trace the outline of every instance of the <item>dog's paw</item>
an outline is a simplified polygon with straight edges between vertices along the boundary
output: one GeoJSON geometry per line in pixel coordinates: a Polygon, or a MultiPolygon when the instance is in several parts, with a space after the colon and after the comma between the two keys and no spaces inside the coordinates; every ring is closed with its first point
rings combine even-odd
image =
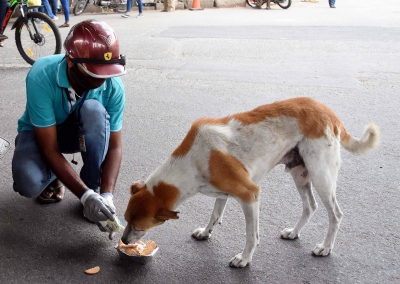
{"type": "Polygon", "coordinates": [[[207,232],[206,233],[205,228],[198,228],[194,230],[192,234],[192,237],[197,239],[198,240],[206,240],[210,238],[211,236],[211,232],[207,232]]]}
{"type": "Polygon", "coordinates": [[[312,249],[312,254],[316,256],[326,256],[330,254],[332,250],[332,248],[324,247],[323,244],[317,244],[313,251],[312,249]]]}
{"type": "Polygon", "coordinates": [[[293,228],[286,228],[282,231],[281,232],[281,238],[285,239],[292,240],[299,238],[300,234],[295,233],[293,232],[293,228]]]}
{"type": "Polygon", "coordinates": [[[239,253],[230,260],[229,266],[233,267],[240,268],[247,266],[247,264],[251,262],[251,258],[247,258],[243,257],[242,253],[239,253]]]}

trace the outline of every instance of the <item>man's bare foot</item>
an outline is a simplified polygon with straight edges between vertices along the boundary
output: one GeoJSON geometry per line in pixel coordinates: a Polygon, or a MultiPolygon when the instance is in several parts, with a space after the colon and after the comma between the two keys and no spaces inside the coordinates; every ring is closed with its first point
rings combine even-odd
{"type": "Polygon", "coordinates": [[[45,188],[42,193],[38,196],[38,200],[43,203],[53,203],[61,201],[64,197],[65,193],[65,188],[63,184],[57,179],[56,179],[45,188]]]}

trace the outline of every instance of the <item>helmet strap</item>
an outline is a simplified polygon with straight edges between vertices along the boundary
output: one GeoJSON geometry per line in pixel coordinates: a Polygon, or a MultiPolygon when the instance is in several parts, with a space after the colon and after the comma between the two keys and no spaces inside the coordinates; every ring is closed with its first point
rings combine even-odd
{"type": "Polygon", "coordinates": [[[124,66],[125,66],[126,62],[125,57],[124,55],[120,55],[120,58],[118,59],[103,60],[99,59],[89,58],[74,58],[70,57],[72,62],[77,63],[97,64],[103,65],[106,64],[120,64],[124,66]]]}

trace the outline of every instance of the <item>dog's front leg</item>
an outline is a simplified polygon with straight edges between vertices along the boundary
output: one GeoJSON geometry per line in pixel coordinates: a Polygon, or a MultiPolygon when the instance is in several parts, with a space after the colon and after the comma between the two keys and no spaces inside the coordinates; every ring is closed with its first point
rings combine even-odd
{"type": "Polygon", "coordinates": [[[192,234],[192,238],[193,237],[199,240],[205,240],[210,238],[212,232],[215,225],[220,224],[221,224],[222,220],[223,212],[227,202],[228,198],[228,197],[224,198],[216,198],[213,211],[210,219],[209,223],[206,228],[196,228],[192,234]]]}
{"type": "Polygon", "coordinates": [[[259,242],[259,202],[257,199],[255,202],[249,203],[244,203],[239,201],[242,207],[245,216],[246,226],[246,242],[245,247],[242,253],[237,254],[236,256],[232,258],[229,265],[233,267],[244,267],[251,262],[253,254],[255,250],[256,246],[259,242]]]}

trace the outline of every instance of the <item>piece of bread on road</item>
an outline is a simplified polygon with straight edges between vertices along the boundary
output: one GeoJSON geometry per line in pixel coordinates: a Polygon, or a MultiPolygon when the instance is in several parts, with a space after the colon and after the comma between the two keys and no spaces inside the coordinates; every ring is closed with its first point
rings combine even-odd
{"type": "Polygon", "coordinates": [[[93,275],[98,273],[100,271],[100,267],[99,266],[95,266],[95,267],[85,270],[85,273],[89,275],[93,275]]]}

